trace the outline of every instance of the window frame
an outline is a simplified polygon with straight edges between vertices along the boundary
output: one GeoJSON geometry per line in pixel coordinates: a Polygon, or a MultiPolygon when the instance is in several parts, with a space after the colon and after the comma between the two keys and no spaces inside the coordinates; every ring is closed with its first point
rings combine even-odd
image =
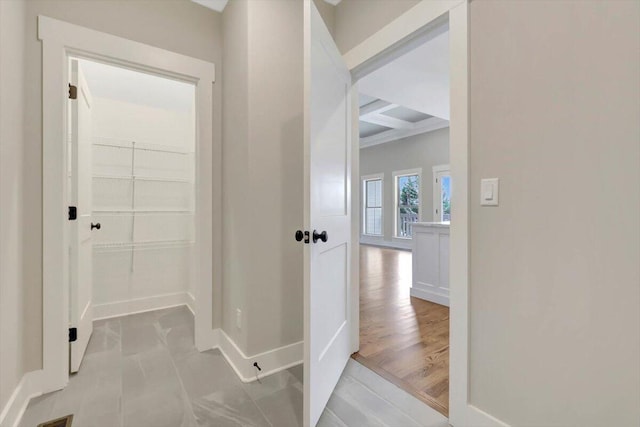
{"type": "Polygon", "coordinates": [[[438,176],[445,175],[451,179],[451,172],[449,164],[445,164],[441,165],[436,165],[432,167],[433,173],[433,214],[434,222],[443,222],[442,217],[442,213],[438,211],[442,205],[441,185],[437,182],[438,176]]]}
{"type": "Polygon", "coordinates": [[[362,225],[361,232],[363,236],[382,237],[384,236],[384,210],[385,212],[384,203],[384,173],[378,173],[361,176],[362,200],[362,225]],[[381,202],[380,206],[381,212],[381,233],[377,234],[367,233],[367,182],[372,181],[376,181],[381,180],[381,202]]]}
{"type": "Polygon", "coordinates": [[[412,240],[412,237],[398,236],[399,226],[398,222],[399,218],[399,193],[398,182],[399,178],[409,176],[418,176],[418,209],[419,209],[417,222],[421,222],[423,213],[423,195],[422,168],[416,168],[412,169],[400,170],[392,172],[394,188],[394,226],[393,239],[412,240]]]}

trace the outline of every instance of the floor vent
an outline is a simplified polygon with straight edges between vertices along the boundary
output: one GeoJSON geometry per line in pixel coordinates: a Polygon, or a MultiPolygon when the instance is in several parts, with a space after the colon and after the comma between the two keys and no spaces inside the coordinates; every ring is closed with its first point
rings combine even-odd
{"type": "Polygon", "coordinates": [[[60,418],[42,423],[37,426],[39,427],[70,427],[72,426],[73,414],[72,414],[60,418]]]}

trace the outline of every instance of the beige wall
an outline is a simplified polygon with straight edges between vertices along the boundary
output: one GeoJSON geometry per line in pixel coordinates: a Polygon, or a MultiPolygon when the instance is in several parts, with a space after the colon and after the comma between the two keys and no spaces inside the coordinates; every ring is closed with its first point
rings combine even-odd
{"type": "MultiPolygon", "coordinates": [[[[23,223],[24,259],[23,266],[25,299],[30,310],[24,310],[25,340],[25,370],[41,369],[42,357],[42,259],[41,255],[42,233],[42,179],[41,168],[42,154],[41,79],[41,44],[37,39],[37,16],[40,14],[216,63],[220,63],[222,52],[222,32],[221,15],[187,0],[145,1],[111,1],[29,0],[27,4],[26,25],[26,121],[24,151],[24,178],[23,223]]],[[[218,80],[214,88],[214,138],[220,138],[221,118],[221,79],[218,80]]]]}
{"type": "Polygon", "coordinates": [[[342,0],[336,7],[335,13],[334,38],[338,47],[342,53],[347,52],[393,20],[420,2],[420,0],[342,0]]]}
{"type": "Polygon", "coordinates": [[[24,308],[22,278],[22,244],[20,232],[22,225],[22,199],[23,195],[22,172],[22,148],[24,140],[23,124],[24,58],[24,29],[25,3],[21,1],[0,1],[0,209],[0,412],[2,411],[25,371],[23,338],[24,332],[22,313],[24,308]]]}
{"type": "Polygon", "coordinates": [[[335,30],[336,7],[332,5],[324,0],[313,0],[313,2],[317,8],[322,18],[330,33],[335,36],[335,30]]]}
{"type": "Polygon", "coordinates": [[[449,128],[438,130],[406,138],[393,142],[360,149],[360,176],[384,173],[383,203],[384,241],[388,243],[392,243],[395,229],[394,217],[395,205],[395,184],[392,172],[401,170],[422,168],[422,221],[433,221],[433,165],[449,164],[449,128]]]}
{"type": "Polygon", "coordinates": [[[636,1],[593,2],[573,1],[472,1],[470,12],[471,185],[470,398],[473,404],[513,426],[631,426],[640,423],[640,3],[636,1]],[[484,177],[500,177],[500,207],[479,207],[479,180],[484,177]]]}
{"type": "MultiPolygon", "coordinates": [[[[517,2],[473,0],[470,7],[471,188],[470,395],[472,404],[514,426],[551,425],[574,426],[637,425],[640,418],[640,173],[640,3],[633,1],[521,1],[517,2]],[[501,177],[500,207],[494,208],[479,207],[479,180],[483,177],[501,177]]],[[[336,37],[344,52],[396,17],[391,13],[368,30],[363,2],[344,0],[336,10],[336,37]]],[[[394,1],[369,2],[392,11],[394,1]]]]}
{"type": "Polygon", "coordinates": [[[269,350],[302,340],[303,307],[302,302],[302,246],[293,239],[295,230],[302,226],[303,213],[302,158],[303,47],[302,42],[302,2],[271,0],[259,1],[233,0],[224,12],[225,56],[224,64],[225,88],[223,120],[225,202],[224,217],[225,276],[223,283],[224,329],[246,354],[250,355],[269,350]],[[242,326],[238,329],[236,322],[236,309],[242,309],[242,326]]]}
{"type": "Polygon", "coordinates": [[[236,328],[236,309],[243,310],[242,324],[246,324],[245,295],[248,282],[246,256],[251,250],[252,243],[247,213],[251,204],[246,194],[249,190],[248,167],[248,129],[249,125],[248,112],[249,107],[248,86],[249,67],[248,62],[248,2],[244,0],[235,0],[228,3],[223,14],[224,51],[222,68],[224,84],[223,89],[223,183],[225,189],[234,185],[237,191],[223,191],[223,253],[222,326],[225,331],[241,349],[246,350],[247,342],[246,329],[236,328]]]}

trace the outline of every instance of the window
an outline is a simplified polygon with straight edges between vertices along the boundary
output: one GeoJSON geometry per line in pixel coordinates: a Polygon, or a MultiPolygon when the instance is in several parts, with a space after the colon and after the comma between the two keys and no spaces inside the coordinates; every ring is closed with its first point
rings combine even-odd
{"type": "Polygon", "coordinates": [[[382,175],[377,175],[363,178],[364,210],[363,214],[364,234],[380,236],[382,235],[382,202],[383,204],[382,196],[383,180],[382,175]]]}
{"type": "Polygon", "coordinates": [[[421,170],[413,170],[409,171],[394,172],[395,179],[396,223],[396,237],[401,238],[411,238],[412,234],[412,223],[420,221],[420,213],[421,199],[420,195],[421,179],[421,170]]]}
{"type": "Polygon", "coordinates": [[[439,222],[450,222],[451,218],[451,179],[449,165],[433,166],[434,198],[434,221],[439,222]]]}

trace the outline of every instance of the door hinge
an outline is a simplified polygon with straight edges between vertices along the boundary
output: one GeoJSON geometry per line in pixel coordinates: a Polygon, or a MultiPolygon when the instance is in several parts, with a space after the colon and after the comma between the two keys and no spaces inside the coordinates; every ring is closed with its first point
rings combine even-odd
{"type": "Polygon", "coordinates": [[[68,211],[68,220],[76,220],[77,218],[77,207],[75,206],[69,206],[68,211]]]}
{"type": "Polygon", "coordinates": [[[75,85],[69,84],[69,99],[75,100],[76,98],[77,100],[77,88],[75,85]]]}
{"type": "Polygon", "coordinates": [[[435,182],[438,183],[438,179],[436,178],[435,182]]]}
{"type": "Polygon", "coordinates": [[[74,328],[69,328],[69,342],[73,342],[77,341],[77,328],[73,327],[74,328]]]}

